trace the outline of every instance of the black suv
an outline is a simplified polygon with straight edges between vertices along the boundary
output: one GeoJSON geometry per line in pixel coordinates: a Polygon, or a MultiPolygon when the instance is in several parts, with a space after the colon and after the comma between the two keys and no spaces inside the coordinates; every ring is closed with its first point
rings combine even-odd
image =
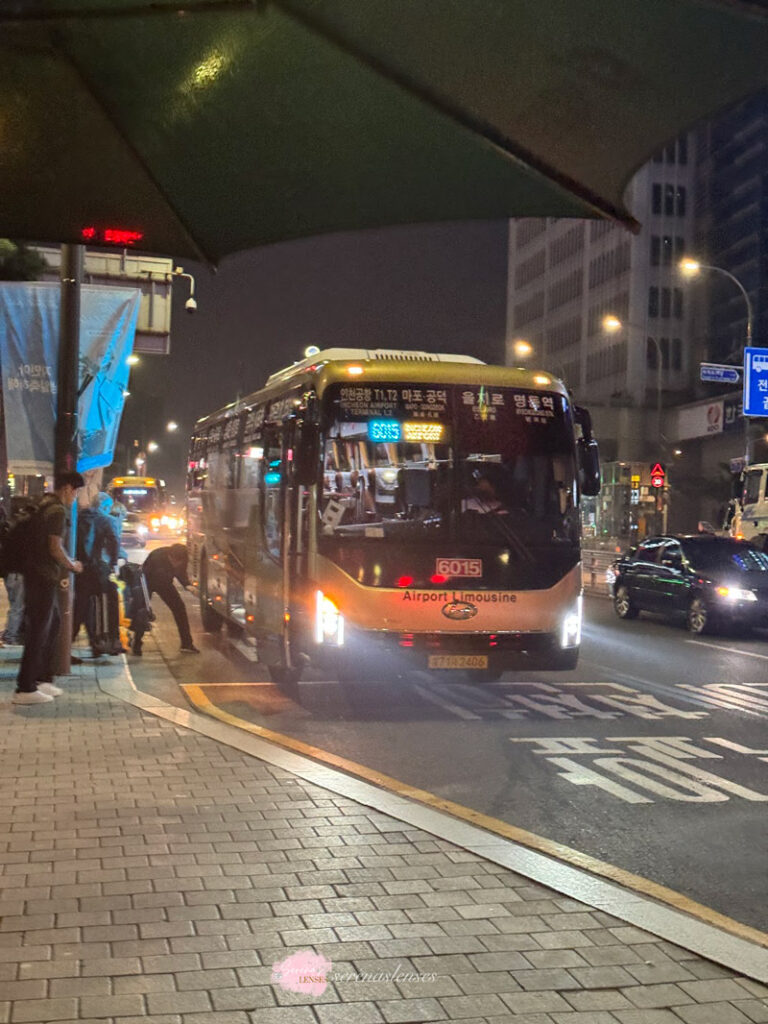
{"type": "Polygon", "coordinates": [[[667,615],[680,614],[691,632],[700,634],[720,627],[748,631],[755,626],[768,626],[768,556],[747,542],[709,535],[659,536],[647,539],[613,563],[613,597],[616,614],[623,619],[634,619],[641,610],[667,615]]]}

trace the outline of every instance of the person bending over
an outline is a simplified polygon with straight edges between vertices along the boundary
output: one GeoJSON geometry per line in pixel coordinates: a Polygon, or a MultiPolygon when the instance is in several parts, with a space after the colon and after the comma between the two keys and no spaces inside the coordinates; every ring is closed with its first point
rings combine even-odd
{"type": "MultiPolygon", "coordinates": [[[[192,639],[186,608],[174,584],[174,578],[185,588],[191,585],[187,575],[187,565],[188,557],[186,544],[174,544],[153,550],[144,561],[143,570],[149,595],[156,593],[170,609],[174,617],[179,634],[182,652],[199,653],[192,639]]],[[[137,630],[132,644],[132,653],[140,656],[142,652],[142,641],[144,630],[137,630]]]]}

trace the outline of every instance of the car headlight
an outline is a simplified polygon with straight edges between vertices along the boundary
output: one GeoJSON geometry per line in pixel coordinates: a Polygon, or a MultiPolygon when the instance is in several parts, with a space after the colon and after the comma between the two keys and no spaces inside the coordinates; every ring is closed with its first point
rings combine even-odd
{"type": "Polygon", "coordinates": [[[758,600],[757,596],[753,591],[741,588],[726,586],[719,586],[715,588],[716,595],[724,600],[734,602],[739,601],[754,602],[758,600]]]}
{"type": "Polygon", "coordinates": [[[146,536],[148,533],[148,529],[146,525],[142,524],[137,526],[136,533],[141,536],[146,536]]]}

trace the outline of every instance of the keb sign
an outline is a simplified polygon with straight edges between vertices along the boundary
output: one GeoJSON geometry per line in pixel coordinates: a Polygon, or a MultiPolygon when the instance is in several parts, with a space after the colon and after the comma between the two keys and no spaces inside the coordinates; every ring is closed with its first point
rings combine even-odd
{"type": "Polygon", "coordinates": [[[744,380],[743,403],[743,415],[749,417],[768,417],[768,349],[764,348],[747,347],[744,351],[744,380]]]}

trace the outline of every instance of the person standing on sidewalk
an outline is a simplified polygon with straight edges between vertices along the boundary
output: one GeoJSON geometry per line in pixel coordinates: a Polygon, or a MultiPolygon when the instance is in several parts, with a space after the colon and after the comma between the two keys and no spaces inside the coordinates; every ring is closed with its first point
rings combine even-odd
{"type": "MultiPolygon", "coordinates": [[[[191,585],[187,575],[188,554],[186,545],[179,543],[153,550],[144,561],[143,570],[150,598],[155,592],[170,609],[174,617],[179,634],[182,652],[199,653],[192,639],[186,608],[174,584],[174,578],[185,588],[191,585]]],[[[142,644],[143,630],[135,632],[132,647],[133,654],[140,656],[142,652],[142,644]]]]}
{"type": "MultiPolygon", "coordinates": [[[[119,635],[119,605],[117,587],[110,577],[116,569],[119,553],[119,543],[114,520],[102,509],[102,495],[98,494],[91,507],[83,510],[77,518],[77,558],[83,563],[83,571],[76,581],[73,617],[73,641],[77,636],[82,625],[86,625],[93,657],[123,653],[119,635]]],[[[108,500],[111,508],[111,496],[105,495],[108,500]]]]}
{"type": "Polygon", "coordinates": [[[69,471],[56,474],[53,493],[44,497],[39,506],[30,540],[30,548],[25,557],[24,579],[26,608],[25,617],[25,644],[13,703],[27,705],[49,702],[62,691],[54,685],[50,670],[60,623],[58,604],[58,593],[64,574],[70,572],[79,573],[83,570],[80,561],[70,559],[63,544],[67,513],[74,503],[78,489],[84,486],[83,476],[76,472],[69,471]]]}

